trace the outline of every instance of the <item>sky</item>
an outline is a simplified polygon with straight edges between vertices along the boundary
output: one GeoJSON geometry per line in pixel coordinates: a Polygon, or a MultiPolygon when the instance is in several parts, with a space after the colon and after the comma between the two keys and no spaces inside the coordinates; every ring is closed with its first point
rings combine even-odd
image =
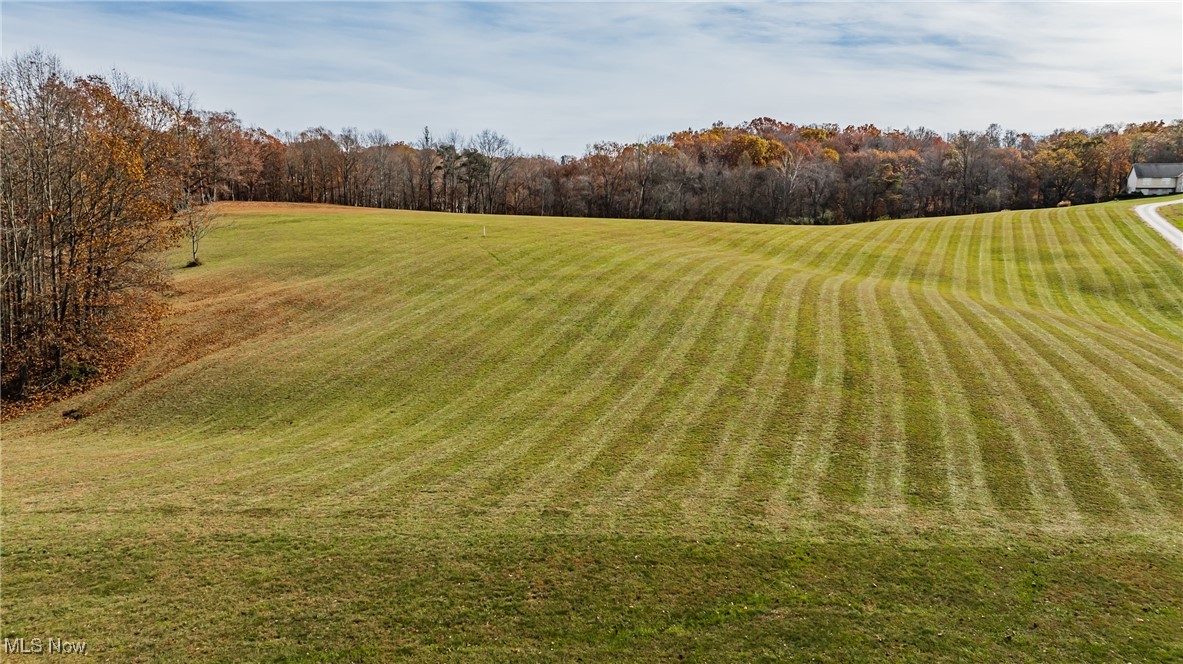
{"type": "Polygon", "coordinates": [[[85,74],[119,70],[146,81],[188,89],[202,109],[235,111],[247,125],[297,132],[308,127],[380,129],[396,140],[414,141],[428,125],[437,137],[453,130],[468,137],[488,127],[504,135],[527,154],[580,155],[595,141],[632,142],[720,121],[734,125],[763,115],[793,123],[875,124],[882,128],[983,129],[992,123],[1033,133],[1183,117],[1183,3],[766,2],[725,3],[457,2],[4,2],[0,3],[0,30],[4,57],[38,47],[58,55],[68,69],[85,74]]]}

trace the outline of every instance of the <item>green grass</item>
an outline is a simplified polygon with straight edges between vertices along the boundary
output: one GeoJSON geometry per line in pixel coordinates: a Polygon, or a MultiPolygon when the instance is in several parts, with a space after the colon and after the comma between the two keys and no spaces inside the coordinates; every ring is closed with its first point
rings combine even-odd
{"type": "Polygon", "coordinates": [[[576,659],[1046,661],[1176,661],[1183,657],[1183,260],[1123,202],[1061,209],[821,228],[608,220],[484,217],[285,205],[231,206],[228,223],[204,241],[202,267],[185,270],[178,252],[174,312],[161,339],[127,373],[87,394],[3,425],[3,637],[82,639],[101,660],[324,661],[576,659]],[[70,407],[86,414],[78,422],[60,417],[70,407]]]}
{"type": "Polygon", "coordinates": [[[1171,223],[1183,231],[1183,203],[1179,203],[1162,207],[1158,210],[1161,215],[1171,223]]]}

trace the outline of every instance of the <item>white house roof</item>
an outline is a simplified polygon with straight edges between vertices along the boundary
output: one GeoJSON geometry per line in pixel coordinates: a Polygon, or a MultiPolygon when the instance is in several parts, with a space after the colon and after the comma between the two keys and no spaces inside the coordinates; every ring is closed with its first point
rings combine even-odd
{"type": "Polygon", "coordinates": [[[1136,177],[1141,178],[1173,178],[1183,175],[1183,163],[1140,163],[1133,165],[1133,170],[1136,177]]]}

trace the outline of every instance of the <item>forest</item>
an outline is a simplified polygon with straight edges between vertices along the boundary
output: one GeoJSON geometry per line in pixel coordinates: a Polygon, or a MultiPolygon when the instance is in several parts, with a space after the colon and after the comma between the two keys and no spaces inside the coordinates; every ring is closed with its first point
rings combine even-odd
{"type": "Polygon", "coordinates": [[[596,142],[581,156],[524,155],[505,137],[489,129],[467,138],[453,132],[437,138],[427,127],[415,141],[394,141],[382,132],[346,128],[337,133],[322,127],[274,134],[244,126],[233,112],[191,112],[200,134],[205,197],[241,200],[307,202],[449,212],[807,224],[839,224],[883,219],[950,215],[1098,202],[1118,197],[1133,162],[1183,162],[1183,121],[1110,125],[1092,130],[1072,129],[1040,137],[992,126],[982,131],[961,131],[943,136],[929,129],[881,129],[875,126],[800,125],[765,117],[733,126],[717,123],[705,129],[687,129],[639,143],[596,142]]]}

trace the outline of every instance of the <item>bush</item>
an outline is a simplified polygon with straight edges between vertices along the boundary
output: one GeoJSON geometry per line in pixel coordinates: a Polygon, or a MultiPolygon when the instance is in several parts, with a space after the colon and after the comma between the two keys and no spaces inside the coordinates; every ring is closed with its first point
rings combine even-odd
{"type": "Polygon", "coordinates": [[[102,372],[96,367],[88,364],[76,363],[68,363],[64,368],[60,382],[66,385],[83,382],[100,374],[102,372]]]}

